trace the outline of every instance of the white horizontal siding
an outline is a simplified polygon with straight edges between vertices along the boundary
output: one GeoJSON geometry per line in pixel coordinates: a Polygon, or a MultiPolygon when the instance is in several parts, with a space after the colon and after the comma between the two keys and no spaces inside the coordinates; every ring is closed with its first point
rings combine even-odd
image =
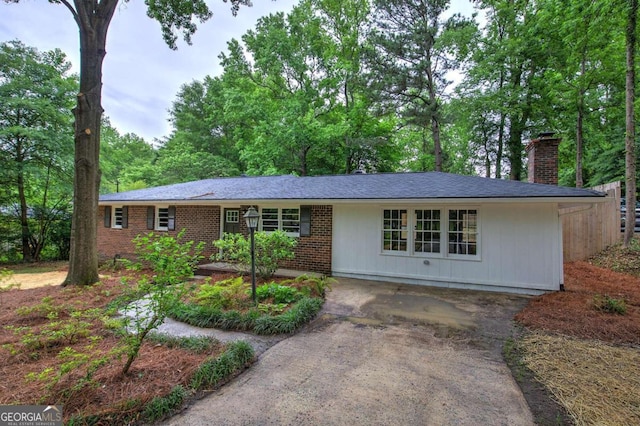
{"type": "MultiPolygon", "coordinates": [[[[538,204],[484,204],[469,206],[478,209],[480,222],[479,257],[471,260],[450,258],[445,255],[438,256],[410,255],[393,255],[382,253],[381,241],[382,207],[378,205],[333,205],[334,223],[332,268],[334,275],[398,281],[443,286],[538,293],[542,291],[557,290],[562,281],[561,240],[556,203],[542,203],[538,204]]],[[[430,204],[429,206],[396,206],[400,208],[438,208],[430,204]]],[[[446,251],[446,243],[442,248],[446,251]]],[[[442,238],[446,239],[444,232],[442,238]]]]}

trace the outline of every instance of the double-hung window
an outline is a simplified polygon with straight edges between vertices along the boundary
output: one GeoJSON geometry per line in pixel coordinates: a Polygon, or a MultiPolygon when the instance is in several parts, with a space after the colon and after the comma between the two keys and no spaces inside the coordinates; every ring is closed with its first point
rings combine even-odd
{"type": "Polygon", "coordinates": [[[408,233],[407,229],[408,223],[408,209],[385,209],[383,213],[383,247],[384,251],[395,252],[406,252],[408,247],[408,233]]]}
{"type": "Polygon", "coordinates": [[[448,215],[448,254],[455,255],[478,255],[477,241],[478,233],[478,214],[476,209],[450,209],[448,215]]]}
{"type": "Polygon", "coordinates": [[[456,257],[464,258],[475,257],[479,254],[478,237],[478,210],[466,208],[461,209],[427,208],[393,208],[382,210],[382,252],[389,253],[423,256],[456,257]]]}
{"type": "Polygon", "coordinates": [[[278,230],[283,231],[292,236],[299,236],[300,232],[300,208],[261,208],[261,216],[260,227],[262,231],[271,232],[278,230]]]}
{"type": "Polygon", "coordinates": [[[158,207],[157,212],[157,220],[156,229],[159,230],[165,230],[165,231],[169,229],[169,208],[167,207],[158,207]]]}
{"type": "Polygon", "coordinates": [[[122,228],[123,226],[123,207],[114,207],[113,220],[113,228],[122,228]]]}
{"type": "Polygon", "coordinates": [[[121,229],[128,227],[128,206],[105,206],[104,211],[104,226],[108,228],[121,229]]]}
{"type": "Polygon", "coordinates": [[[414,250],[418,253],[440,253],[441,248],[441,210],[435,209],[431,209],[427,210],[415,210],[414,250]]]}
{"type": "Polygon", "coordinates": [[[175,230],[176,224],[176,206],[149,206],[147,209],[147,230],[168,231],[175,230]]]}

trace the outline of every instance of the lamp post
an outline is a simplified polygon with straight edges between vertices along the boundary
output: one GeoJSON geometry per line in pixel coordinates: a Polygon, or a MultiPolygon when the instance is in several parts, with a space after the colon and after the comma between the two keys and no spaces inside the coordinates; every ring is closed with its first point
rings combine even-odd
{"type": "Polygon", "coordinates": [[[256,302],[256,285],[255,262],[255,245],[254,234],[256,229],[257,229],[260,216],[254,207],[250,207],[247,211],[244,216],[246,224],[250,231],[251,255],[252,286],[252,298],[254,305],[256,302]]]}

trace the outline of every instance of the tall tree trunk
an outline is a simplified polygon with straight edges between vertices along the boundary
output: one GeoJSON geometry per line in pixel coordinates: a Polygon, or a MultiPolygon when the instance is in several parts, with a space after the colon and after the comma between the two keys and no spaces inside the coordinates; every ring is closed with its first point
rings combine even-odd
{"type": "Polygon", "coordinates": [[[440,137],[440,127],[438,118],[434,114],[432,117],[432,135],[434,142],[435,164],[435,170],[441,173],[442,169],[442,153],[440,137]]]}
{"type": "Polygon", "coordinates": [[[99,3],[76,0],[74,17],[79,27],[81,53],[80,76],[80,90],[77,96],[77,104],[73,111],[75,118],[75,142],[74,192],[69,271],[64,284],[89,285],[98,281],[97,225],[97,213],[100,179],[99,155],[100,147],[100,126],[103,110],[101,105],[102,71],[103,60],[106,53],[106,40],[108,27],[115,10],[118,0],[103,0],[99,3]]]}
{"type": "MultiPolygon", "coordinates": [[[[510,165],[510,180],[521,180],[523,164],[522,159],[522,137],[523,129],[520,128],[521,119],[518,106],[519,101],[518,97],[510,100],[510,122],[507,142],[508,152],[508,157],[510,165]]],[[[511,89],[515,94],[520,90],[522,75],[522,67],[521,65],[512,71],[511,80],[511,89]]]]}
{"type": "MultiPolygon", "coordinates": [[[[583,130],[584,108],[585,89],[579,84],[577,108],[576,139],[576,187],[580,188],[584,186],[583,175],[583,130]]],[[[583,51],[581,65],[580,76],[584,78],[586,63],[586,52],[583,51]]]]}
{"type": "MultiPolygon", "coordinates": [[[[440,136],[440,126],[439,119],[438,102],[436,90],[436,83],[434,78],[432,69],[427,69],[427,76],[429,99],[429,103],[428,108],[430,109],[431,125],[431,129],[434,146],[435,169],[438,173],[442,171],[442,152],[440,136]]],[[[429,51],[428,56],[431,60],[431,54],[429,51]]]]}
{"type": "Polygon", "coordinates": [[[581,88],[578,101],[578,108],[576,128],[576,187],[582,188],[584,184],[583,179],[583,161],[582,163],[583,155],[583,129],[584,107],[584,94],[581,88]]]}
{"type": "Polygon", "coordinates": [[[21,142],[18,137],[17,144],[17,149],[18,154],[16,160],[18,167],[17,183],[20,208],[21,237],[22,247],[22,262],[30,262],[34,259],[31,254],[30,239],[30,232],[28,220],[28,206],[26,200],[24,181],[24,166],[21,142]]]}
{"type": "Polygon", "coordinates": [[[498,137],[498,144],[496,156],[496,166],[495,179],[502,179],[502,162],[503,156],[504,138],[506,119],[506,115],[503,111],[501,113],[498,137]]]}
{"type": "Polygon", "coordinates": [[[636,168],[634,103],[635,99],[635,65],[636,31],[638,4],[638,0],[628,0],[629,7],[626,34],[626,120],[625,153],[626,171],[625,175],[626,185],[626,205],[627,207],[625,220],[626,222],[624,238],[624,246],[628,248],[634,236],[634,232],[636,216],[635,212],[636,194],[636,168]]]}
{"type": "Polygon", "coordinates": [[[428,167],[426,159],[427,154],[428,150],[428,140],[426,134],[426,130],[423,126],[422,133],[422,153],[420,161],[421,169],[420,171],[424,172],[428,171],[428,167]]]}

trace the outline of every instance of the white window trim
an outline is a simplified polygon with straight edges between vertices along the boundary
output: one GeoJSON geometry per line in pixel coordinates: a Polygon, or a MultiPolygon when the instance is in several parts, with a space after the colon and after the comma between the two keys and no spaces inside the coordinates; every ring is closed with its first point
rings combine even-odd
{"type": "Polygon", "coordinates": [[[168,223],[166,227],[160,227],[160,209],[167,209],[167,215],[168,213],[169,205],[167,204],[165,205],[156,205],[155,208],[154,226],[154,230],[159,231],[167,231],[169,230],[168,225],[168,223]]]}
{"type": "Polygon", "coordinates": [[[122,218],[123,220],[122,214],[122,210],[124,206],[125,205],[113,205],[111,206],[112,210],[111,227],[113,229],[123,229],[122,226],[122,218]],[[121,209],[121,223],[120,225],[116,225],[116,209],[121,209]]]}
{"type": "Polygon", "coordinates": [[[224,219],[225,223],[240,223],[240,209],[224,208],[223,210],[225,215],[224,219]],[[234,220],[229,220],[229,214],[231,213],[235,213],[232,215],[236,216],[234,220]]]}
{"type": "Polygon", "coordinates": [[[412,211],[405,206],[387,206],[380,210],[381,225],[380,232],[380,239],[381,249],[382,253],[389,255],[406,256],[411,254],[411,246],[413,239],[411,235],[412,223],[412,211]],[[384,210],[407,210],[407,224],[404,230],[400,229],[400,232],[404,232],[407,233],[406,243],[407,249],[403,251],[399,250],[386,250],[384,247],[384,210]]]}
{"type": "Polygon", "coordinates": [[[296,209],[298,212],[298,232],[289,232],[285,231],[285,235],[292,237],[299,237],[300,235],[299,228],[300,230],[300,205],[295,205],[273,206],[266,205],[264,206],[260,206],[259,211],[260,215],[260,219],[258,229],[259,231],[270,232],[274,231],[263,231],[263,222],[262,217],[263,213],[263,209],[277,209],[278,213],[278,230],[283,231],[282,209],[296,209]]]}
{"type": "Polygon", "coordinates": [[[482,256],[481,249],[482,228],[481,209],[479,206],[462,205],[458,206],[444,206],[440,205],[436,206],[425,205],[399,206],[392,205],[380,207],[379,214],[380,221],[379,230],[380,253],[384,255],[394,256],[459,260],[480,261],[482,256]],[[448,252],[449,220],[449,210],[476,210],[477,216],[476,245],[476,255],[462,254],[451,254],[448,252]],[[415,251],[415,238],[417,222],[415,210],[441,210],[440,221],[440,252],[421,252],[415,251]],[[407,210],[407,251],[384,250],[384,210],[407,210]]]}
{"type": "Polygon", "coordinates": [[[458,206],[454,207],[450,207],[446,208],[446,227],[443,238],[445,237],[444,246],[441,246],[441,250],[446,258],[463,260],[481,260],[481,209],[476,206],[458,206]],[[452,210],[475,210],[477,215],[476,222],[476,254],[451,254],[448,249],[449,241],[449,212],[452,210]]]}
{"type": "Polygon", "coordinates": [[[434,207],[426,206],[415,206],[410,209],[410,228],[412,229],[411,236],[411,256],[430,258],[440,258],[444,257],[443,244],[444,235],[447,231],[442,228],[447,222],[443,219],[447,211],[444,207],[438,206],[434,207]],[[416,210],[436,210],[440,211],[440,230],[438,231],[440,234],[440,251],[436,252],[423,252],[415,250],[415,239],[417,232],[417,217],[415,213],[416,210]]]}

